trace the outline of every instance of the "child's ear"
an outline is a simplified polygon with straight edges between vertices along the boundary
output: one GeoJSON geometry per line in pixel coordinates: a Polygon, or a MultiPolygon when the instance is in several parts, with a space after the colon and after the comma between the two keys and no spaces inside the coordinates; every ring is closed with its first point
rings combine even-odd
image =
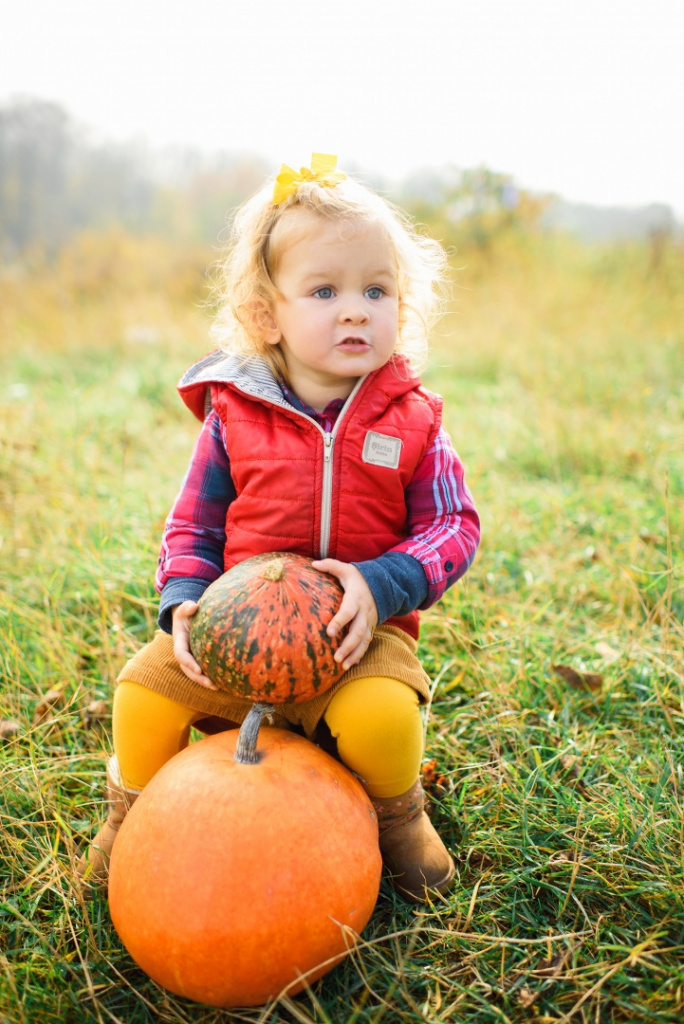
{"type": "Polygon", "coordinates": [[[248,314],[254,329],[254,332],[264,343],[272,345],[278,344],[283,337],[279,328],[271,307],[265,299],[258,299],[250,304],[248,314]]]}
{"type": "Polygon", "coordinates": [[[264,339],[268,344],[275,345],[279,343],[282,339],[282,333],[271,309],[265,309],[263,319],[264,339]]]}

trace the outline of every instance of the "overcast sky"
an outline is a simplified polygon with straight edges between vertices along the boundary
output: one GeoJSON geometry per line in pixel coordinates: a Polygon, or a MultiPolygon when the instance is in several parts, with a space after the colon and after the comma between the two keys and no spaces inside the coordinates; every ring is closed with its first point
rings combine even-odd
{"type": "Polygon", "coordinates": [[[512,174],[521,186],[555,191],[570,199],[616,205],[667,202],[684,218],[684,0],[378,0],[338,0],[334,2],[255,0],[165,0],[104,0],[4,0],[0,22],[0,104],[20,93],[58,101],[76,118],[110,139],[146,139],[153,145],[172,143],[261,154],[274,165],[308,163],[312,149],[339,154],[341,167],[353,165],[393,178],[427,167],[480,165],[512,174]]]}

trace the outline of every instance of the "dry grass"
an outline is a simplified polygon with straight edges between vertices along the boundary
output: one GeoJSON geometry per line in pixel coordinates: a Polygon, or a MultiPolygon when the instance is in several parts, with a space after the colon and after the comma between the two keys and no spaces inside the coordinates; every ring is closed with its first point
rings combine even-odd
{"type": "Polygon", "coordinates": [[[0,955],[0,1015],[12,1024],[43,1022],[345,1022],[680,1021],[684,1012],[684,910],[682,804],[684,798],[682,520],[684,481],[684,301],[682,252],[672,248],[656,268],[646,247],[594,251],[549,238],[503,239],[487,253],[457,254],[455,307],[436,343],[427,382],[446,397],[448,422],[483,514],[483,549],[467,580],[424,617],[421,654],[436,683],[428,752],[447,782],[433,793],[435,821],[458,857],[458,885],[444,905],[416,911],[384,889],[357,953],[302,996],[255,1011],[217,1012],[169,996],[142,975],[120,946],[101,896],[80,894],[73,881],[73,859],[97,817],[110,724],[85,712],[94,700],[109,701],[117,669],[150,633],[156,612],[151,580],[161,524],[187,461],[195,426],[172,392],[182,368],[207,349],[201,270],[211,254],[116,234],[77,240],[55,268],[6,269],[0,281],[0,650],[2,719],[17,724],[2,743],[0,955]],[[39,699],[51,689],[59,692],[41,718],[39,699]]]}

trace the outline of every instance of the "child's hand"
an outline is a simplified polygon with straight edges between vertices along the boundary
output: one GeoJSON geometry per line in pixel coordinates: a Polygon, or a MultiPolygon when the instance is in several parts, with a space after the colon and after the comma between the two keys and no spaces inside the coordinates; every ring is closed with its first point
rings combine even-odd
{"type": "Polygon", "coordinates": [[[312,561],[313,568],[336,576],[343,588],[345,593],[339,610],[327,627],[327,634],[332,637],[338,635],[347,624],[349,631],[335,654],[335,660],[340,663],[345,671],[359,662],[367,650],[372,638],[372,632],[378,621],[377,609],[372,593],[360,571],[352,564],[332,559],[312,561]]]}
{"type": "Polygon", "coordinates": [[[198,606],[196,602],[186,601],[172,609],[172,630],[174,655],[182,671],[189,679],[211,690],[218,690],[218,688],[207,676],[203,675],[201,670],[190,650],[189,640],[190,620],[197,610],[198,606]]]}

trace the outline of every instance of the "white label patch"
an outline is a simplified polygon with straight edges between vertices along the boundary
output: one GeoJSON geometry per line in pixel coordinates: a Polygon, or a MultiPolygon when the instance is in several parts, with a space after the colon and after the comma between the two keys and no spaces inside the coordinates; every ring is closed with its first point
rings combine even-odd
{"type": "Polygon", "coordinates": [[[399,465],[402,445],[401,439],[378,433],[370,430],[365,437],[362,457],[364,462],[374,465],[397,469],[399,465]]]}

